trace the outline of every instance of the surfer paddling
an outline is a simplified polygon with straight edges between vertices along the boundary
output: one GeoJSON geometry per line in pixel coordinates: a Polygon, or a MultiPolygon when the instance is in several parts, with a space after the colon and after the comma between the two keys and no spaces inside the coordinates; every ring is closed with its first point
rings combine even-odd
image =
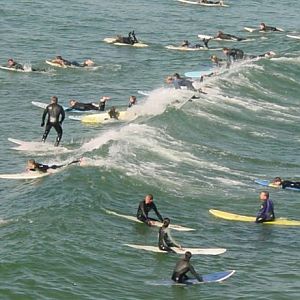
{"type": "Polygon", "coordinates": [[[30,172],[36,172],[45,173],[50,169],[56,169],[72,164],[76,163],[80,163],[81,160],[75,160],[71,162],[66,165],[50,165],[42,164],[37,162],[33,159],[31,159],[27,161],[27,165],[26,170],[30,172]]]}
{"type": "Polygon", "coordinates": [[[202,282],[203,281],[202,276],[197,273],[194,268],[190,262],[190,260],[192,256],[191,252],[187,251],[184,256],[184,257],[179,260],[176,265],[171,278],[174,281],[177,283],[186,283],[184,282],[190,278],[186,275],[186,273],[191,272],[199,282],[202,282]]]}
{"type": "Polygon", "coordinates": [[[103,111],[105,110],[106,101],[110,99],[110,97],[104,96],[100,99],[99,105],[92,103],[83,103],[78,101],[74,99],[71,99],[69,102],[69,107],[64,111],[70,111],[74,110],[81,111],[98,110],[103,111]]]}
{"type": "Polygon", "coordinates": [[[137,212],[137,219],[141,221],[150,226],[154,225],[153,224],[153,221],[157,221],[154,219],[152,219],[148,217],[149,212],[153,209],[156,214],[156,215],[161,222],[163,222],[163,219],[156,206],[153,201],[153,195],[151,194],[149,194],[145,196],[144,200],[140,202],[137,212]]]}
{"type": "Polygon", "coordinates": [[[262,191],[260,194],[260,199],[262,202],[261,208],[260,209],[257,215],[255,223],[261,223],[265,222],[274,221],[275,219],[274,207],[273,203],[271,199],[269,199],[269,192],[265,191],[262,191]]]}
{"type": "Polygon", "coordinates": [[[164,251],[171,252],[176,252],[170,248],[173,247],[175,247],[181,249],[182,249],[181,245],[176,242],[172,237],[170,233],[169,225],[170,223],[170,219],[168,218],[164,218],[162,227],[159,229],[158,244],[159,249],[164,251]]]}
{"type": "Polygon", "coordinates": [[[63,132],[61,125],[65,118],[65,114],[64,110],[62,106],[58,104],[58,99],[55,95],[51,97],[51,102],[45,109],[43,114],[42,119],[41,127],[44,127],[45,123],[45,119],[48,114],[48,117],[45,130],[42,138],[42,142],[45,142],[50,131],[52,127],[54,127],[57,133],[57,137],[55,142],[55,146],[58,146],[61,140],[63,132]]]}
{"type": "Polygon", "coordinates": [[[83,63],[79,63],[76,61],[69,61],[63,58],[61,57],[63,56],[56,56],[55,59],[51,60],[52,63],[60,65],[62,67],[74,66],[77,67],[90,67],[94,65],[94,62],[90,59],[88,59],[82,62],[83,63]]]}
{"type": "Polygon", "coordinates": [[[239,37],[238,37],[234,35],[230,34],[223,33],[222,31],[218,31],[217,35],[213,38],[224,40],[229,40],[242,41],[247,39],[239,37]]]}
{"type": "Polygon", "coordinates": [[[295,181],[283,180],[279,177],[275,177],[272,181],[271,184],[282,188],[283,189],[288,188],[286,187],[291,188],[300,189],[300,182],[295,181]]]}
{"type": "Polygon", "coordinates": [[[268,32],[271,31],[283,31],[275,27],[269,26],[268,27],[265,23],[261,23],[260,26],[260,31],[268,32]]]}

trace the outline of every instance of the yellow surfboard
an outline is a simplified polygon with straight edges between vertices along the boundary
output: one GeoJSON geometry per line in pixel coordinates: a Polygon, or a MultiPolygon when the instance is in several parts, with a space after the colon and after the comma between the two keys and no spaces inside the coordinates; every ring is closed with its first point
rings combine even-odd
{"type": "Polygon", "coordinates": [[[132,44],[134,45],[123,43],[117,42],[117,38],[111,37],[107,37],[109,38],[105,38],[103,41],[107,43],[116,45],[121,46],[128,46],[140,48],[148,47],[150,45],[146,44],[140,42],[132,44]]]}
{"type": "Polygon", "coordinates": [[[118,119],[116,119],[110,118],[109,114],[107,112],[96,114],[92,114],[86,115],[81,118],[81,122],[84,123],[95,123],[95,124],[99,123],[103,123],[108,122],[113,120],[118,121],[129,121],[135,118],[137,116],[132,112],[124,111],[120,111],[119,114],[118,119]]]}
{"type": "MultiPolygon", "coordinates": [[[[223,211],[212,209],[208,211],[213,215],[219,218],[220,218],[233,221],[250,222],[255,222],[256,218],[256,217],[240,215],[223,211]]],[[[273,221],[268,222],[264,222],[264,224],[288,226],[300,226],[300,221],[294,220],[290,220],[282,218],[278,218],[273,221]]]]}

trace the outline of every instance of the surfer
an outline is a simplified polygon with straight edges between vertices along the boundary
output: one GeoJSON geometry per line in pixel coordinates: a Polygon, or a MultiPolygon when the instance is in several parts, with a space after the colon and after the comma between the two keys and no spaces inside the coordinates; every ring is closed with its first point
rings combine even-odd
{"type": "Polygon", "coordinates": [[[130,96],[129,99],[128,107],[131,108],[129,107],[133,107],[132,106],[137,104],[137,100],[136,96],[130,96]]]}
{"type": "Polygon", "coordinates": [[[138,43],[138,41],[135,35],[134,29],[133,31],[128,33],[128,37],[124,37],[120,35],[118,35],[115,42],[127,44],[134,45],[132,44],[138,43]]]}
{"type": "Polygon", "coordinates": [[[278,28],[270,26],[266,26],[266,25],[265,23],[261,23],[260,26],[260,31],[265,31],[263,32],[272,31],[282,31],[278,29],[278,28]]]}
{"type": "Polygon", "coordinates": [[[238,60],[240,60],[244,58],[244,52],[242,50],[234,48],[228,48],[224,47],[223,50],[223,52],[227,58],[227,68],[234,62],[238,60]]]}
{"type": "Polygon", "coordinates": [[[188,90],[197,91],[190,80],[185,78],[183,78],[177,73],[176,72],[173,76],[169,76],[166,78],[166,82],[169,84],[173,84],[176,90],[177,89],[181,89],[184,85],[188,90]]]}
{"type": "Polygon", "coordinates": [[[260,200],[263,202],[259,211],[256,218],[256,223],[261,223],[269,221],[273,221],[275,220],[274,207],[273,203],[271,199],[269,199],[269,192],[265,191],[262,191],[260,194],[260,200]]]}
{"type": "Polygon", "coordinates": [[[94,65],[95,64],[91,59],[87,59],[88,60],[85,60],[81,63],[76,62],[78,61],[72,61],[71,64],[72,66],[81,67],[90,67],[94,65]]]}
{"type": "Polygon", "coordinates": [[[120,113],[121,112],[118,112],[114,106],[108,111],[108,113],[111,119],[113,118],[117,120],[118,120],[120,113]]]}
{"type": "Polygon", "coordinates": [[[202,276],[197,273],[192,265],[191,266],[190,260],[192,256],[191,252],[187,251],[184,256],[183,258],[182,258],[177,262],[171,278],[174,281],[177,283],[186,283],[184,282],[190,278],[186,275],[187,272],[191,272],[196,278],[199,282],[202,282],[203,281],[202,276]]]}
{"type": "MultiPolygon", "coordinates": [[[[37,162],[33,159],[31,159],[27,161],[27,165],[26,170],[29,171],[34,171],[42,173],[46,173],[49,169],[57,169],[65,166],[67,165],[54,165],[48,166],[50,165],[42,164],[37,162]]],[[[78,163],[82,160],[75,160],[67,164],[68,165],[76,163],[78,163]]]]}
{"type": "Polygon", "coordinates": [[[272,185],[281,186],[283,190],[284,189],[288,187],[291,188],[300,189],[300,182],[293,181],[283,180],[279,177],[275,177],[272,181],[272,185]]]}
{"type": "Polygon", "coordinates": [[[163,222],[163,219],[161,215],[158,211],[156,206],[153,201],[153,195],[151,194],[149,194],[145,196],[144,200],[139,203],[139,206],[137,212],[137,216],[136,214],[137,219],[145,223],[150,226],[152,225],[152,221],[156,221],[155,220],[148,217],[149,212],[153,209],[157,216],[160,221],[163,222]]]}
{"type": "Polygon", "coordinates": [[[7,63],[7,67],[10,68],[18,70],[24,70],[24,67],[20,64],[15,61],[11,58],[9,59],[8,59],[7,63]]]}
{"type": "Polygon", "coordinates": [[[218,4],[222,6],[224,5],[224,2],[222,0],[218,1],[203,0],[199,0],[198,3],[211,4],[218,4]]]}
{"type": "Polygon", "coordinates": [[[158,244],[159,249],[164,251],[173,252],[175,252],[169,247],[176,247],[180,249],[182,249],[181,245],[178,244],[171,236],[169,227],[170,221],[170,219],[168,218],[164,218],[162,227],[159,229],[158,244]]]}
{"type": "Polygon", "coordinates": [[[219,68],[220,66],[221,68],[221,62],[223,62],[223,60],[219,58],[215,55],[211,55],[210,58],[210,59],[213,64],[214,65],[219,68]]]}
{"type": "Polygon", "coordinates": [[[92,60],[88,59],[86,60],[82,63],[81,64],[76,61],[72,61],[72,62],[65,59],[60,56],[56,56],[56,58],[50,61],[53,63],[58,64],[63,67],[71,66],[82,67],[89,67],[95,64],[94,63],[92,60]]]}
{"type": "Polygon", "coordinates": [[[195,44],[193,47],[188,40],[184,40],[183,42],[180,46],[180,47],[187,48],[207,48],[208,50],[209,46],[208,48],[208,43],[210,39],[204,39],[206,38],[202,39],[202,40],[204,44],[204,45],[199,44],[195,44]]]}
{"type": "Polygon", "coordinates": [[[43,114],[42,119],[41,127],[44,127],[45,123],[45,119],[48,114],[48,119],[46,125],[46,127],[42,138],[42,142],[45,142],[50,131],[52,127],[54,127],[57,133],[57,137],[55,142],[55,146],[58,146],[62,137],[63,131],[61,125],[64,120],[65,116],[65,113],[63,107],[58,104],[58,99],[55,95],[51,97],[51,102],[45,109],[43,114]]]}
{"type": "Polygon", "coordinates": [[[71,99],[69,102],[69,107],[64,111],[68,111],[68,112],[73,110],[84,111],[95,110],[99,110],[99,106],[94,105],[96,104],[90,103],[83,103],[76,101],[78,100],[71,99]]]}
{"type": "Polygon", "coordinates": [[[263,58],[267,58],[272,57],[276,55],[276,53],[272,51],[269,51],[260,55],[245,55],[244,58],[249,59],[263,58]]]}
{"type": "Polygon", "coordinates": [[[218,31],[217,35],[214,37],[216,38],[224,40],[232,40],[241,41],[246,39],[244,38],[238,37],[234,35],[223,33],[222,31],[218,31]]]}

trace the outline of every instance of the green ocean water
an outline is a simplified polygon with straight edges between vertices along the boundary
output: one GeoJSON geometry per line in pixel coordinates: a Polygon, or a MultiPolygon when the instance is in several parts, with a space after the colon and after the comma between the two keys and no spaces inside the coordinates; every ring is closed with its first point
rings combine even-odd
{"type": "MultiPolygon", "coordinates": [[[[229,8],[209,8],[183,4],[174,0],[150,1],[76,1],[2,1],[0,5],[1,35],[1,65],[11,57],[20,62],[47,69],[47,74],[17,73],[0,70],[1,131],[0,140],[0,173],[18,173],[23,171],[27,159],[34,158],[43,163],[65,163],[84,156],[85,166],[72,166],[52,176],[32,181],[0,180],[1,221],[0,274],[0,299],[264,299],[296,299],[300,296],[299,257],[299,228],[270,226],[233,222],[214,218],[207,211],[212,208],[253,216],[259,208],[258,194],[263,189],[254,183],[255,178],[268,179],[276,176],[300,180],[299,141],[299,87],[300,45],[298,40],[288,38],[285,34],[300,35],[299,19],[300,5],[296,0],[286,2],[268,1],[228,1],[229,8]],[[173,232],[173,236],[182,244],[190,247],[227,248],[227,252],[219,256],[195,256],[191,259],[196,270],[204,274],[235,268],[236,274],[222,284],[208,284],[184,288],[176,286],[151,286],[148,282],[170,278],[178,257],[135,250],[127,247],[123,243],[155,245],[157,241],[157,230],[107,214],[105,208],[134,216],[139,202],[148,193],[152,193],[160,212],[175,223],[195,228],[194,232],[173,232]],[[71,97],[83,102],[98,101],[102,95],[112,96],[107,106],[126,107],[130,95],[138,95],[139,117],[131,122],[87,126],[66,118],[61,146],[71,151],[41,152],[15,151],[8,137],[28,141],[39,141],[44,130],[40,127],[42,110],[31,105],[31,101],[48,102],[52,95],[57,95],[60,103],[66,104],[71,97]],[[196,44],[198,34],[214,35],[218,30],[253,39],[249,42],[210,43],[212,47],[237,47],[250,54],[260,54],[273,49],[277,54],[275,58],[244,62],[206,82],[204,88],[207,94],[178,108],[173,101],[183,102],[191,96],[191,92],[170,90],[163,82],[167,75],[210,67],[209,55],[223,53],[214,51],[179,52],[165,49],[165,45],[181,43],[185,38],[196,44]],[[57,55],[79,62],[91,57],[99,67],[95,70],[55,69],[43,63],[57,55]],[[125,34],[134,29],[138,38],[150,46],[142,49],[109,45],[103,42],[103,38],[125,34]],[[285,29],[284,33],[249,34],[242,27],[254,27],[262,22],[285,29]],[[137,94],[137,90],[150,90],[149,98],[137,94]]],[[[299,193],[270,189],[277,216],[300,220],[299,193]]],[[[55,140],[54,129],[47,138],[51,144],[55,140]]]]}

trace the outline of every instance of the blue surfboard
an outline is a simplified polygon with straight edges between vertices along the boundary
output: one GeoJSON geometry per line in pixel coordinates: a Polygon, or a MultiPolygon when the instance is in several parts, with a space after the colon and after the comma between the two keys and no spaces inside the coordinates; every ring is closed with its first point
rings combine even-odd
{"type": "MultiPolygon", "coordinates": [[[[254,182],[262,186],[276,188],[278,189],[282,189],[281,186],[279,186],[273,185],[271,181],[267,180],[255,179],[255,181],[254,182]]],[[[289,187],[287,187],[285,188],[283,189],[285,190],[300,191],[300,188],[289,187]]]]}
{"type": "Polygon", "coordinates": [[[197,78],[201,78],[201,76],[209,75],[209,74],[213,73],[213,70],[211,69],[207,70],[199,71],[192,71],[184,73],[184,74],[186,77],[197,78]]]}
{"type": "Polygon", "coordinates": [[[228,271],[224,271],[203,275],[202,276],[203,280],[204,281],[200,282],[195,278],[193,278],[189,279],[183,283],[178,284],[171,280],[170,280],[148,281],[147,283],[151,285],[160,285],[166,286],[177,285],[181,285],[185,286],[190,285],[201,284],[206,283],[221,282],[232,276],[235,272],[235,270],[230,270],[228,271]]]}

